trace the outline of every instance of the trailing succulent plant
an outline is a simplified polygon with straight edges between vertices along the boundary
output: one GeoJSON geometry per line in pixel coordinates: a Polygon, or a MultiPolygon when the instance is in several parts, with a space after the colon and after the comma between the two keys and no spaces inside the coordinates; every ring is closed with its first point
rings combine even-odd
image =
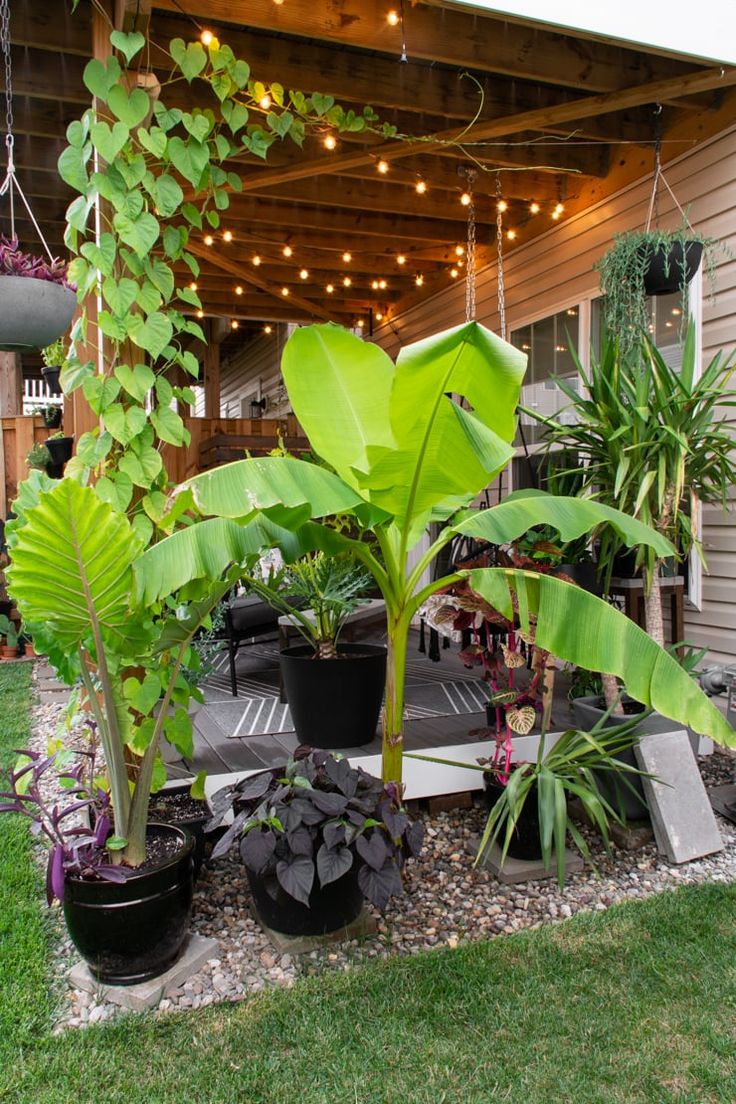
{"type": "Polygon", "coordinates": [[[411,821],[401,806],[399,790],[392,782],[385,786],[381,780],[328,753],[303,746],[297,749],[287,765],[253,775],[217,792],[212,799],[213,816],[206,826],[207,832],[218,828],[231,808],[235,819],[212,851],[212,860],[225,855],[238,837],[244,862],[253,873],[274,877],[286,893],[307,906],[314,884],[323,887],[337,880],[359,862],[358,883],[362,892],[377,908],[384,909],[391,896],[402,893],[401,869],[406,858],[420,854],[423,832],[421,824],[411,821]]]}
{"type": "Polygon", "coordinates": [[[67,264],[63,260],[55,259],[50,262],[21,250],[16,236],[8,238],[0,233],[0,275],[6,275],[43,280],[57,284],[71,290],[77,290],[67,279],[67,264]]]}

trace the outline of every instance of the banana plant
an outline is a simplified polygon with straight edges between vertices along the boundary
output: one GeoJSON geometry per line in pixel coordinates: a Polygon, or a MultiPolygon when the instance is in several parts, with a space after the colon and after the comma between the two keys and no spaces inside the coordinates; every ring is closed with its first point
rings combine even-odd
{"type": "MultiPolygon", "coordinates": [[[[388,657],[383,732],[383,778],[387,781],[401,781],[405,674],[408,636],[412,620],[429,595],[468,575],[457,571],[426,584],[423,580],[439,551],[459,533],[501,544],[511,542],[536,525],[553,525],[563,541],[573,540],[607,522],[628,546],[650,545],[660,557],[671,552],[670,542],[644,524],[615,509],[589,500],[527,492],[514,494],[492,509],[469,509],[476,496],[498,476],[512,458],[518,400],[526,356],[477,323],[468,323],[402,348],[395,365],[384,351],[331,324],[297,329],[285,347],[282,370],[293,409],[325,467],[291,457],[277,456],[239,461],[196,476],[179,487],[170,506],[170,526],[184,513],[203,520],[173,533],[147,552],[137,570],[144,602],[160,601],[171,588],[192,579],[215,578],[252,549],[254,526],[289,559],[315,548],[334,555],[350,549],[372,574],[386,602],[388,657]],[[357,535],[349,537],[317,521],[334,513],[350,514],[357,535]],[[417,549],[430,523],[445,525],[426,551],[417,549]]],[[[601,601],[567,583],[527,571],[490,569],[468,574],[473,585],[504,614],[535,625],[537,645],[564,659],[621,676],[638,699],[726,744],[736,735],[678,665],[634,624],[601,601]]]]}
{"type": "Polygon", "coordinates": [[[191,639],[231,583],[226,577],[204,589],[200,583],[177,595],[175,608],[144,606],[139,599],[133,571],[144,545],[126,516],[101,500],[93,488],[83,486],[68,478],[56,483],[44,478],[33,485],[25,484],[19,518],[9,536],[13,564],[7,569],[8,587],[29,630],[69,684],[81,679],[84,703],[94,718],[105,757],[114,817],[114,835],[106,842],[114,861],[136,867],[145,860],[147,816],[150,792],[166,779],[158,748],[165,737],[185,755],[192,754],[192,731],[187,709],[189,690],[180,668],[192,662],[191,639]]]}

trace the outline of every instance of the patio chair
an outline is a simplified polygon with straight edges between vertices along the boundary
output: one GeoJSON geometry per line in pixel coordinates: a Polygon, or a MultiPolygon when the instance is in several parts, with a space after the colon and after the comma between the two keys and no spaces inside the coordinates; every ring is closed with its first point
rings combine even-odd
{"type": "Polygon", "coordinates": [[[248,595],[233,598],[225,608],[224,615],[225,621],[224,638],[227,642],[230,672],[231,690],[234,697],[238,696],[235,661],[237,653],[241,645],[247,642],[253,642],[255,638],[277,633],[279,613],[257,596],[248,595]]]}

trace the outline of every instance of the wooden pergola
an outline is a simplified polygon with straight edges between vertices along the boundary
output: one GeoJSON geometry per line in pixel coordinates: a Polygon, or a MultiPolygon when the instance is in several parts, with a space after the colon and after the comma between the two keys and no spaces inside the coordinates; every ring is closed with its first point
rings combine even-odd
{"type": "MultiPolygon", "coordinates": [[[[506,249],[511,250],[651,169],[656,128],[660,128],[664,161],[720,130],[736,116],[736,69],[497,17],[438,0],[408,0],[404,5],[362,0],[119,0],[107,6],[109,18],[121,27],[146,26],[152,45],[149,61],[163,81],[168,69],[165,47],[174,36],[192,40],[208,29],[249,62],[255,79],[330,95],[347,108],[371,104],[381,117],[415,140],[382,140],[373,135],[339,135],[332,151],[315,135],[300,150],[288,143],[272,147],[266,163],[246,154],[228,166],[242,175],[243,187],[222,219],[233,240],[194,240],[192,248],[202,263],[199,291],[207,314],[238,320],[241,330],[269,322],[331,319],[369,332],[379,319],[462,278],[467,217],[465,168],[473,168],[480,264],[494,260],[497,187],[505,204],[506,249]]],[[[22,181],[54,249],[62,256],[64,213],[71,196],[55,170],[66,127],[90,102],[81,77],[88,57],[105,55],[107,32],[101,0],[49,4],[48,0],[17,0],[11,5],[17,162],[22,181]]],[[[199,95],[196,85],[164,89],[165,102],[184,106],[199,95]]],[[[20,221],[32,244],[31,227],[20,221]]]]}

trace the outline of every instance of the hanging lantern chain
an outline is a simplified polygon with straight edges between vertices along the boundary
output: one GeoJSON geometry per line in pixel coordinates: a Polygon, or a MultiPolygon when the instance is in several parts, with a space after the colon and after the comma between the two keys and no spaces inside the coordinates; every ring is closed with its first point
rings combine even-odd
{"type": "Polygon", "coordinates": [[[467,179],[469,200],[468,207],[467,237],[466,250],[466,271],[465,294],[466,322],[474,321],[476,316],[476,232],[475,205],[472,187],[476,174],[474,169],[466,169],[464,173],[467,179]]]}
{"type": "Polygon", "coordinates": [[[500,321],[500,332],[502,340],[506,340],[506,321],[504,275],[503,262],[503,225],[501,200],[502,196],[500,173],[496,175],[496,196],[497,200],[496,211],[497,264],[497,280],[498,306],[500,321]]]}

